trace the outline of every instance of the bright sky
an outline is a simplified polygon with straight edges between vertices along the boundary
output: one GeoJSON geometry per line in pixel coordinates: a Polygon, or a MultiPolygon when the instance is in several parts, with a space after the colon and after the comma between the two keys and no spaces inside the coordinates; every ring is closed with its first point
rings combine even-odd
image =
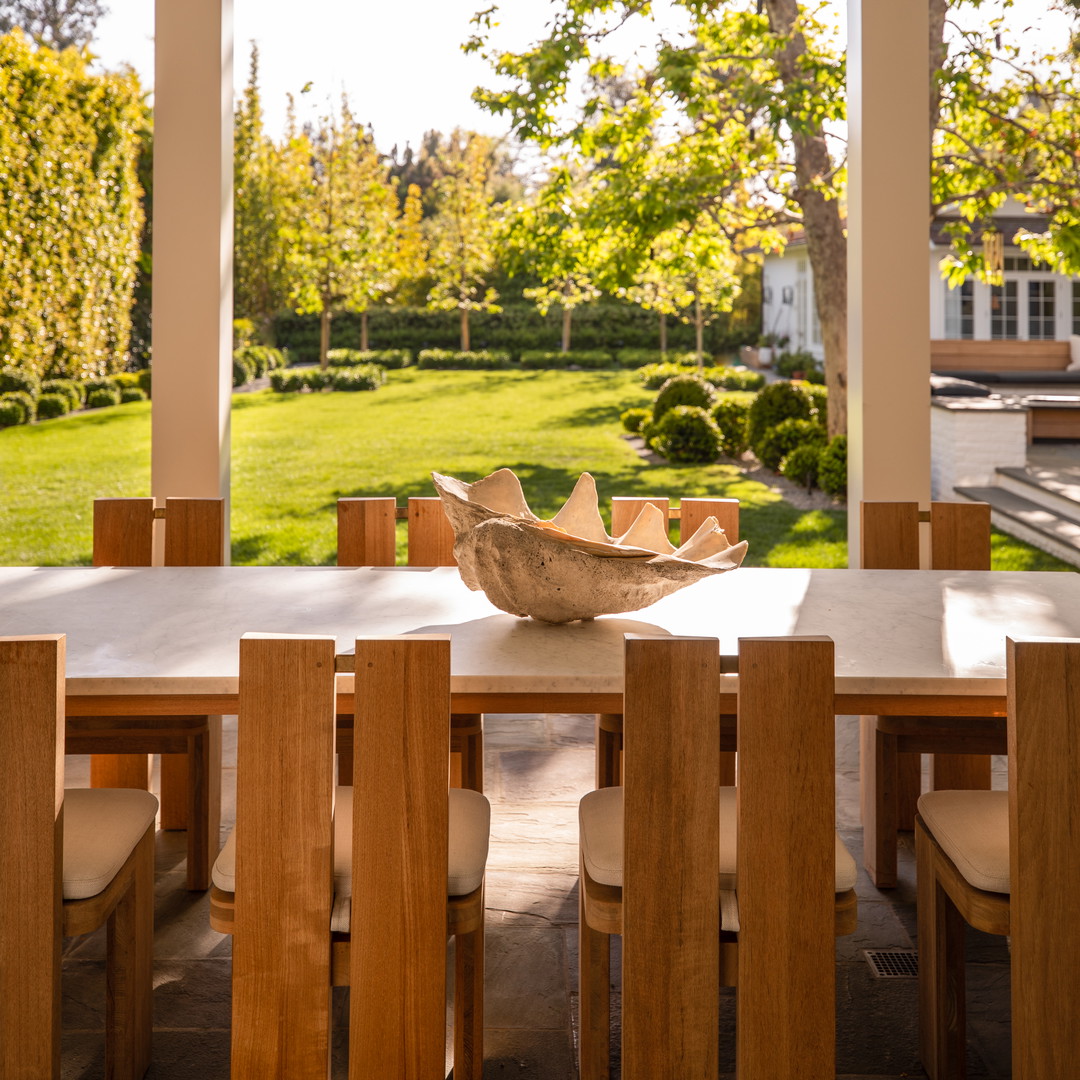
{"type": "MultiPolygon", "coordinates": [[[[257,41],[260,51],[260,83],[268,133],[276,139],[283,129],[288,92],[297,96],[300,121],[324,112],[346,90],[356,116],[373,126],[377,145],[385,152],[410,140],[415,147],[426,129],[448,132],[457,126],[497,135],[506,131],[503,121],[484,112],[470,100],[474,86],[493,84],[490,69],[478,55],[464,56],[459,47],[471,34],[470,20],[475,11],[488,6],[491,0],[401,0],[397,3],[348,4],[338,0],[233,0],[236,53],[234,83],[238,93],[247,81],[251,39],[257,41]],[[301,97],[300,90],[311,81],[311,91],[301,97]]],[[[153,82],[153,0],[104,0],[110,12],[99,23],[94,48],[105,67],[116,68],[130,62],[149,88],[153,82]]],[[[1067,39],[1068,20],[1046,0],[1016,0],[1008,18],[1026,43],[1045,49],[1062,49],[1067,39]]],[[[496,40],[500,47],[519,51],[541,35],[552,8],[548,0],[502,0],[496,40]]],[[[641,27],[642,38],[626,42],[631,49],[649,37],[641,27]]],[[[1001,0],[988,0],[984,8],[995,12],[1001,0]]],[[[667,0],[658,0],[653,9],[662,12],[667,0]]]]}

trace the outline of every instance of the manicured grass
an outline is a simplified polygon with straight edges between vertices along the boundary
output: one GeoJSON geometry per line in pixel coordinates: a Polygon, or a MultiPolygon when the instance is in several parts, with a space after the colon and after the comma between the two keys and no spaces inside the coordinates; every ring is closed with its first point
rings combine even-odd
{"type": "MultiPolygon", "coordinates": [[[[621,435],[620,412],[652,401],[633,372],[446,372],[393,371],[386,386],[374,393],[277,395],[267,391],[235,396],[232,417],[232,558],[236,564],[327,564],[335,562],[336,499],[356,495],[433,495],[430,470],[473,480],[505,465],[519,474],[532,509],[545,518],[556,512],[582,470],[594,474],[606,518],[612,495],[721,496],[741,500],[741,536],[749,541],[748,565],[840,567],[846,565],[846,513],[842,510],[800,512],[762,484],[744,479],[733,465],[675,467],[645,463],[621,435]]],[[[138,403],[0,432],[5,492],[0,505],[0,565],[87,564],[91,557],[92,499],[101,496],[150,494],[150,405],[138,403]]],[[[1023,559],[1032,550],[1011,540],[1000,545],[1003,556],[1023,559]]],[[[1049,557],[1035,551],[1030,568],[1043,568],[1049,557]]]]}

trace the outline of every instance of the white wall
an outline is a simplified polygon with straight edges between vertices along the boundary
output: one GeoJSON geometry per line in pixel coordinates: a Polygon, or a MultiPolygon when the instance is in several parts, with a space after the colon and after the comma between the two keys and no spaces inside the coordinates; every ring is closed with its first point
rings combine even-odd
{"type": "Polygon", "coordinates": [[[789,337],[787,349],[791,351],[808,350],[821,362],[824,358],[824,350],[820,340],[815,341],[815,301],[813,279],[805,246],[790,248],[784,255],[766,255],[763,261],[763,278],[762,333],[789,337]],[[785,289],[791,300],[784,304],[785,289]]]}

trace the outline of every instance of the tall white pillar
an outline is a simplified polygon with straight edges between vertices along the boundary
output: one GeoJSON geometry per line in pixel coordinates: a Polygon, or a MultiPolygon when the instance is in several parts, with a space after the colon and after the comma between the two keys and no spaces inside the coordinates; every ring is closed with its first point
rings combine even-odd
{"type": "Polygon", "coordinates": [[[849,566],[859,566],[859,503],[862,499],[927,502],[930,496],[929,309],[927,266],[929,235],[929,18],[927,2],[884,3],[880,0],[848,0],[848,280],[849,566]]]}
{"type": "Polygon", "coordinates": [[[160,503],[167,497],[226,497],[230,488],[230,443],[233,205],[232,0],[156,0],[155,25],[152,358],[152,493],[160,503]]]}

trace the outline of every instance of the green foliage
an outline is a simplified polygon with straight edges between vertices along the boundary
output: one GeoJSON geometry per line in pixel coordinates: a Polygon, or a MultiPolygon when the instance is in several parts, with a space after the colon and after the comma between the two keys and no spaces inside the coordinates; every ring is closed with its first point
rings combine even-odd
{"type": "Polygon", "coordinates": [[[270,371],[284,366],[285,360],[284,355],[281,350],[267,346],[257,345],[246,345],[235,349],[233,353],[234,369],[234,380],[236,372],[236,364],[240,363],[250,369],[252,378],[261,378],[270,371]]]}
{"type": "Polygon", "coordinates": [[[121,392],[115,386],[102,386],[88,391],[86,402],[86,409],[98,409],[120,404],[121,398],[121,392]]]}
{"type": "Polygon", "coordinates": [[[109,383],[117,388],[121,390],[128,388],[138,388],[140,384],[139,373],[133,372],[121,372],[109,376],[109,383]]]}
{"type": "Polygon", "coordinates": [[[120,404],[127,404],[147,400],[147,396],[145,392],[137,387],[125,387],[120,390],[120,404]]]}
{"type": "Polygon", "coordinates": [[[719,430],[705,409],[690,405],[677,405],[667,410],[652,426],[649,441],[651,447],[673,464],[702,464],[715,461],[720,452],[721,438],[719,430]]]}
{"type": "Polygon", "coordinates": [[[597,350],[588,351],[580,350],[563,352],[538,350],[523,350],[520,357],[520,362],[523,367],[533,369],[549,369],[574,367],[585,370],[592,370],[612,367],[612,357],[609,352],[597,350]]]}
{"type": "Polygon", "coordinates": [[[87,71],[88,56],[72,49],[58,54],[47,47],[35,48],[20,33],[0,37],[0,278],[8,284],[0,294],[0,360],[42,377],[98,374],[120,369],[126,360],[130,331],[130,306],[135,279],[142,214],[135,166],[146,111],[135,74],[92,75],[87,71]]]}
{"type": "Polygon", "coordinates": [[[695,366],[697,361],[696,353],[690,352],[676,352],[669,350],[666,353],[657,348],[624,348],[617,350],[615,358],[618,365],[627,368],[637,368],[649,365],[658,365],[665,364],[687,366],[695,366]]]}
{"type": "Polygon", "coordinates": [[[36,416],[39,421],[55,418],[69,413],[72,409],[71,399],[68,395],[61,393],[43,392],[37,401],[36,416]]]}
{"type": "Polygon", "coordinates": [[[721,434],[723,452],[730,457],[739,458],[748,448],[748,433],[749,405],[736,399],[722,395],[712,410],[712,417],[721,434]]]}
{"type": "Polygon", "coordinates": [[[768,429],[764,433],[753,446],[755,454],[764,466],[774,471],[778,471],[784,458],[799,446],[808,443],[823,445],[827,440],[826,432],[821,426],[811,420],[792,418],[788,418],[768,429]]]}
{"type": "Polygon", "coordinates": [[[255,366],[245,356],[234,353],[232,368],[232,383],[233,387],[243,386],[251,382],[255,377],[255,366]]]}
{"type": "Polygon", "coordinates": [[[41,389],[42,395],[49,394],[60,394],[65,396],[69,403],[69,411],[82,408],[85,390],[80,384],[72,380],[54,379],[41,382],[41,389]]]}
{"type": "Polygon", "coordinates": [[[757,391],[765,385],[765,376],[761,373],[742,368],[718,366],[702,368],[700,372],[701,376],[719,389],[730,390],[757,391]]]}
{"type": "Polygon", "coordinates": [[[685,373],[672,376],[661,387],[653,406],[653,422],[658,422],[665,412],[677,406],[693,406],[707,410],[711,408],[715,397],[715,392],[711,385],[696,375],[685,373]]]}
{"type": "Polygon", "coordinates": [[[144,368],[138,372],[138,382],[139,388],[145,392],[148,398],[151,396],[152,376],[150,368],[144,368]]]}
{"type": "Polygon", "coordinates": [[[626,410],[620,414],[620,420],[625,431],[636,434],[641,432],[644,425],[651,420],[651,410],[647,408],[636,408],[626,410]]]}
{"type": "Polygon", "coordinates": [[[750,408],[748,434],[749,446],[759,458],[758,446],[767,431],[786,419],[809,419],[811,415],[811,403],[808,395],[788,381],[778,381],[765,386],[758,394],[750,408]]]}
{"type": "Polygon", "coordinates": [[[808,374],[817,371],[817,362],[813,354],[806,350],[799,350],[792,352],[784,352],[773,362],[773,367],[777,374],[788,379],[795,377],[804,378],[808,374]]]}
{"type": "Polygon", "coordinates": [[[6,365],[0,369],[0,393],[20,391],[29,394],[32,399],[41,392],[41,381],[38,376],[29,370],[21,369],[12,365],[6,365]]]}
{"type": "Polygon", "coordinates": [[[28,394],[22,391],[8,391],[0,395],[0,399],[9,409],[18,409],[19,419],[14,423],[28,423],[34,419],[35,411],[35,400],[28,394]]]}
{"type": "Polygon", "coordinates": [[[806,442],[797,446],[784,457],[780,465],[780,471],[784,477],[809,489],[817,484],[820,461],[823,447],[820,443],[806,442]]]}
{"type": "Polygon", "coordinates": [[[270,386],[277,393],[296,393],[305,391],[320,392],[330,386],[333,378],[332,372],[343,369],[299,368],[281,369],[270,372],[270,386]]]}
{"type": "Polygon", "coordinates": [[[638,374],[645,388],[652,390],[658,390],[671,378],[687,373],[687,368],[677,363],[665,362],[646,365],[639,369],[638,374]]]}
{"type": "Polygon", "coordinates": [[[847,493],[847,435],[839,435],[833,437],[822,452],[819,460],[818,483],[822,491],[834,497],[845,497],[847,493]]]}
{"type": "Polygon", "coordinates": [[[16,426],[27,422],[25,409],[19,401],[5,400],[4,395],[0,395],[0,428],[16,426]]]}
{"type": "Polygon", "coordinates": [[[333,373],[331,385],[334,390],[345,391],[363,391],[376,390],[386,382],[386,370],[379,366],[374,364],[362,364],[358,366],[328,369],[333,373]]]}
{"type": "Polygon", "coordinates": [[[435,349],[427,349],[419,352],[417,356],[417,367],[424,369],[457,370],[478,370],[507,368],[510,363],[510,355],[505,352],[485,350],[479,351],[459,351],[435,349]]]}
{"type": "Polygon", "coordinates": [[[330,350],[327,355],[330,365],[338,367],[354,366],[362,364],[376,364],[385,369],[401,369],[411,366],[413,362],[413,354],[407,349],[360,350],[340,348],[330,350]]]}
{"type": "Polygon", "coordinates": [[[823,385],[803,384],[799,388],[808,399],[810,403],[811,411],[810,417],[823,428],[827,428],[828,418],[828,391],[823,385]]]}

